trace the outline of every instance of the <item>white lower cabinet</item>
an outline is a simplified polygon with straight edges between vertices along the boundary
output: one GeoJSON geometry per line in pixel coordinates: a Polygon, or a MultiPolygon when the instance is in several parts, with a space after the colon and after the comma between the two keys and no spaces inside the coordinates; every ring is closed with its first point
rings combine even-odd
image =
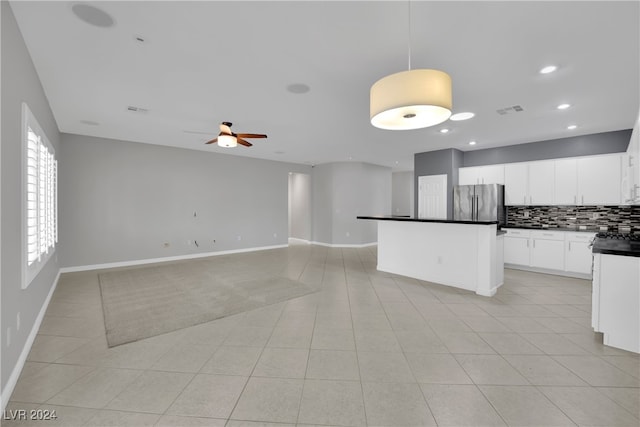
{"type": "Polygon", "coordinates": [[[562,275],[585,277],[591,275],[592,257],[590,243],[595,233],[585,232],[575,232],[517,229],[505,229],[504,248],[504,262],[512,267],[535,270],[539,269],[562,275]]]}
{"type": "Polygon", "coordinates": [[[560,232],[545,232],[531,231],[531,238],[532,242],[531,247],[531,266],[533,267],[556,270],[564,270],[564,233],[560,232]]]}
{"type": "Polygon", "coordinates": [[[516,231],[508,230],[504,238],[504,262],[510,264],[529,265],[530,259],[529,236],[529,231],[521,230],[516,231]]]}
{"type": "Polygon", "coordinates": [[[593,233],[567,233],[565,243],[565,271],[586,274],[591,274],[592,268],[592,253],[590,245],[594,235],[593,233]]]}

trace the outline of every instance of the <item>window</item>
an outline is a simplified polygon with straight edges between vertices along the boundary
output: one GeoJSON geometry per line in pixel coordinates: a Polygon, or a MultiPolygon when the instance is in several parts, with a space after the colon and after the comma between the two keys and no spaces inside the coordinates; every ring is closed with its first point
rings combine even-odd
{"type": "Polygon", "coordinates": [[[22,115],[23,119],[23,226],[23,288],[27,287],[39,272],[54,251],[58,238],[57,213],[57,161],[55,157],[55,151],[27,105],[23,103],[22,115]]]}

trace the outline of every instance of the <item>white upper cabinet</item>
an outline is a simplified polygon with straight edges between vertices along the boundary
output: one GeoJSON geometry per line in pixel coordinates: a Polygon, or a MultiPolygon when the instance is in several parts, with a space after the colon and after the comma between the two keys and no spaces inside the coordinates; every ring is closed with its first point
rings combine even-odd
{"type": "MultiPolygon", "coordinates": [[[[631,203],[640,204],[640,174],[640,153],[636,153],[633,160],[629,153],[610,154],[541,161],[513,163],[508,164],[459,168],[459,185],[468,185],[496,183],[505,184],[505,206],[583,205],[619,205],[623,203],[631,203]],[[634,163],[636,168],[632,171],[627,168],[634,163]]],[[[638,129],[633,135],[638,139],[638,129]]],[[[640,141],[634,142],[640,146],[640,141]]]]}
{"type": "Polygon", "coordinates": [[[539,161],[529,163],[529,205],[551,205],[555,204],[555,161],[552,160],[548,161],[539,161]]]}
{"type": "Polygon", "coordinates": [[[578,205],[617,205],[621,203],[621,171],[622,155],[621,154],[610,155],[583,157],[577,159],[578,181],[578,205]]]}
{"type": "Polygon", "coordinates": [[[512,164],[506,164],[504,169],[505,185],[505,205],[509,206],[518,205],[528,205],[529,200],[528,195],[528,163],[514,163],[512,164]]]}
{"type": "Polygon", "coordinates": [[[505,205],[550,205],[554,204],[555,170],[555,164],[554,160],[544,161],[528,162],[508,164],[505,165],[505,205]]]}
{"type": "Polygon", "coordinates": [[[578,205],[578,186],[577,163],[577,158],[567,158],[567,159],[554,160],[555,166],[555,205],[578,205]]]}
{"type": "Polygon", "coordinates": [[[623,173],[622,184],[622,193],[623,203],[636,205],[640,204],[640,116],[634,126],[626,155],[623,160],[622,175],[623,173]]]}
{"type": "Polygon", "coordinates": [[[458,185],[465,185],[488,184],[504,184],[504,165],[500,164],[501,165],[496,165],[480,166],[459,168],[458,174],[459,174],[458,185]]]}

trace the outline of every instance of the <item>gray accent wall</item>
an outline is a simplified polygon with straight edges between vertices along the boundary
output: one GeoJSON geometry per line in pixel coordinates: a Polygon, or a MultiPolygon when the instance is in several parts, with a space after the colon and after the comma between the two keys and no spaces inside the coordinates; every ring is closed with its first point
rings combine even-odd
{"type": "Polygon", "coordinates": [[[357,220],[356,216],[377,215],[391,215],[391,189],[392,173],[390,168],[359,162],[338,162],[318,165],[313,168],[312,184],[313,190],[313,238],[315,242],[337,245],[358,245],[372,243],[377,241],[377,225],[375,221],[357,220]]]}
{"type": "Polygon", "coordinates": [[[60,166],[60,239],[62,243],[61,262],[63,268],[158,258],[288,244],[288,172],[310,173],[310,166],[213,153],[68,134],[62,134],[60,166]]]}
{"type": "Polygon", "coordinates": [[[1,7],[1,114],[1,192],[2,215],[1,220],[1,258],[0,305],[1,327],[0,334],[1,384],[3,393],[15,368],[39,313],[55,281],[59,270],[58,259],[62,243],[36,277],[26,289],[22,290],[22,190],[21,186],[22,178],[22,102],[26,102],[54,148],[56,156],[60,157],[60,133],[35,69],[8,2],[2,0],[1,7]],[[11,329],[11,344],[7,345],[7,329],[11,329]],[[17,318],[20,312],[20,330],[17,329],[17,318]]]}
{"type": "Polygon", "coordinates": [[[453,215],[453,203],[452,199],[453,187],[458,184],[458,168],[461,167],[463,159],[463,152],[456,149],[446,149],[434,151],[414,154],[414,202],[414,207],[413,216],[418,218],[418,180],[420,176],[447,174],[447,219],[452,219],[453,215]]]}
{"type": "Polygon", "coordinates": [[[613,153],[626,152],[630,140],[632,129],[615,131],[543,141],[493,148],[469,151],[464,152],[463,167],[542,160],[613,153]]]}
{"type": "Polygon", "coordinates": [[[407,172],[393,172],[392,177],[392,215],[413,216],[414,212],[414,174],[412,170],[407,172]]]}

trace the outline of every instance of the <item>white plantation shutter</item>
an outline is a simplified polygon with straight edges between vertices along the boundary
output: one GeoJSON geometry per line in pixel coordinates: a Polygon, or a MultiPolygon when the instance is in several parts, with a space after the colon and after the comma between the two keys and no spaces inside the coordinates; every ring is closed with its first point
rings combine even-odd
{"type": "Polygon", "coordinates": [[[57,163],[54,152],[46,137],[27,106],[23,103],[24,143],[24,189],[25,193],[24,216],[25,221],[24,232],[24,238],[25,254],[23,287],[26,287],[39,271],[52,252],[58,239],[57,234],[57,163]]]}
{"type": "Polygon", "coordinates": [[[39,247],[38,239],[39,235],[38,226],[38,216],[39,212],[38,208],[39,186],[38,174],[39,170],[38,158],[39,150],[39,141],[37,136],[29,127],[27,141],[27,170],[26,174],[27,190],[26,198],[27,198],[26,218],[27,224],[27,261],[28,265],[39,259],[39,247]]]}

